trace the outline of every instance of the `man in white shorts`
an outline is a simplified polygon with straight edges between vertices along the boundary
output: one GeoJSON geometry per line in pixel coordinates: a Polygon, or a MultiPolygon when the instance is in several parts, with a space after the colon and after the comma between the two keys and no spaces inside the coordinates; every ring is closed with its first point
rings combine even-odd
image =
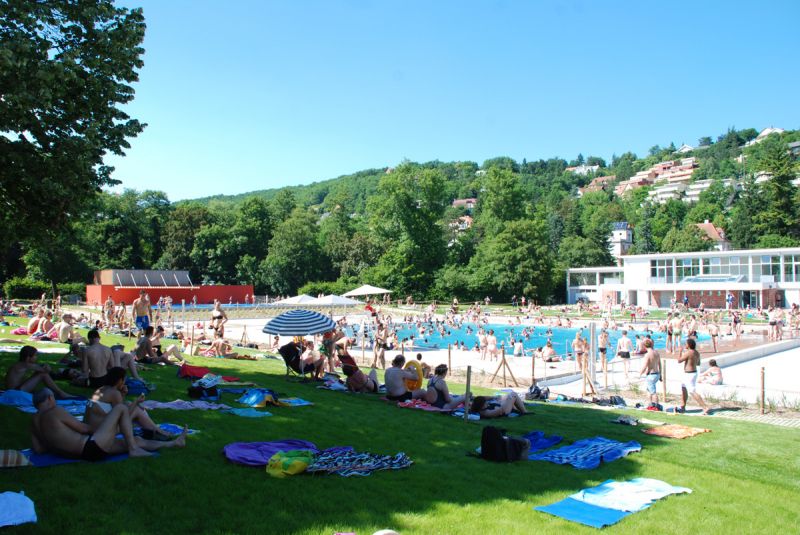
{"type": "Polygon", "coordinates": [[[684,372],[682,384],[682,405],[677,412],[684,412],[687,400],[689,395],[703,408],[703,414],[709,414],[710,409],[699,394],[696,391],[696,386],[698,375],[697,368],[700,363],[700,356],[696,349],[696,341],[692,338],[688,338],[685,344],[685,348],[681,350],[678,360],[679,363],[684,362],[684,372]]]}

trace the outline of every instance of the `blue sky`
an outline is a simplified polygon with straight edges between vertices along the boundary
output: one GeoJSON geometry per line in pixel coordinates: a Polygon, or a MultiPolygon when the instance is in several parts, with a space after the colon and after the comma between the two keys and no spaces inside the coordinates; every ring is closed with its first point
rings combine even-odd
{"type": "Polygon", "coordinates": [[[652,144],[695,143],[700,136],[722,134],[729,126],[800,128],[800,30],[800,2],[498,1],[305,1],[125,0],[121,5],[144,8],[147,25],[144,64],[129,113],[150,126],[133,142],[126,158],[109,158],[125,188],[163,190],[173,200],[310,183],[369,168],[395,165],[402,160],[482,161],[495,156],[510,156],[518,160],[596,155],[606,158],[630,150],[643,155],[652,144]]]}

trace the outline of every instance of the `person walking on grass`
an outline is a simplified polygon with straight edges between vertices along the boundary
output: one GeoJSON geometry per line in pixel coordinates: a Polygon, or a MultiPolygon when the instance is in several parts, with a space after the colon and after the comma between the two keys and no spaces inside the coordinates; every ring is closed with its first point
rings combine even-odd
{"type": "Polygon", "coordinates": [[[684,372],[682,388],[682,404],[680,408],[677,412],[685,412],[686,403],[689,395],[703,408],[703,414],[709,414],[710,410],[708,406],[702,398],[696,391],[696,387],[698,376],[698,368],[701,360],[699,352],[696,349],[696,341],[692,338],[688,338],[685,343],[685,347],[681,351],[678,360],[679,363],[684,363],[684,372]]]}

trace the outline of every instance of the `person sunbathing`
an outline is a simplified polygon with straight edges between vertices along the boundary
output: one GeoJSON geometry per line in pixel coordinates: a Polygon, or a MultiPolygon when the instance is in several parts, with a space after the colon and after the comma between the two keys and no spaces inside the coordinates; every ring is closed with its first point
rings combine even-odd
{"type": "Polygon", "coordinates": [[[426,392],[425,400],[430,404],[436,407],[449,410],[455,408],[463,402],[464,396],[452,396],[449,391],[445,378],[449,368],[444,364],[439,364],[434,371],[435,375],[429,379],[426,392]]]}
{"type": "Polygon", "coordinates": [[[70,313],[64,313],[62,317],[62,321],[55,326],[57,333],[59,342],[68,344],[71,346],[75,346],[79,344],[88,344],[87,340],[79,334],[74,331],[74,326],[73,321],[74,319],[70,313]]]}
{"type": "Polygon", "coordinates": [[[28,335],[32,335],[33,333],[37,332],[39,324],[44,317],[45,311],[41,307],[34,316],[30,320],[27,325],[26,331],[28,335]]]}
{"type": "Polygon", "coordinates": [[[183,356],[179,347],[174,344],[169,345],[166,350],[162,350],[162,345],[161,340],[165,335],[165,331],[163,326],[159,325],[156,329],[152,337],[150,338],[152,346],[158,357],[162,357],[166,356],[167,358],[171,357],[177,360],[181,363],[185,363],[185,359],[183,356]]]}
{"type": "Polygon", "coordinates": [[[506,416],[512,412],[516,412],[520,414],[527,414],[527,410],[521,397],[516,392],[512,392],[499,397],[492,397],[476,396],[470,407],[470,413],[474,414],[478,414],[483,418],[494,418],[506,416]]]}
{"type": "Polygon", "coordinates": [[[48,389],[43,389],[34,395],[34,402],[37,412],[33,417],[31,432],[32,445],[36,453],[52,453],[66,457],[80,459],[92,462],[101,461],[112,455],[126,453],[133,457],[151,456],[150,451],[168,447],[184,447],[187,429],[176,439],[168,442],[154,441],[134,436],[128,407],[124,404],[119,404],[112,409],[95,429],[73,417],[66,410],[55,403],[53,392],[48,389]],[[118,433],[122,434],[123,438],[115,438],[118,433]]]}
{"type": "MultiPolygon", "coordinates": [[[[159,356],[154,347],[151,339],[154,332],[154,327],[150,325],[145,328],[144,335],[138,339],[135,350],[135,357],[138,362],[146,364],[157,364],[161,363],[168,364],[174,364],[168,357],[171,356],[179,360],[179,364],[182,364],[186,361],[177,349],[169,355],[165,353],[159,356]]],[[[171,346],[171,349],[176,346],[171,346]]]]}
{"type": "Polygon", "coordinates": [[[34,347],[25,345],[20,350],[19,361],[11,366],[6,373],[5,382],[6,389],[11,390],[18,390],[32,393],[37,386],[42,383],[54,393],[58,399],[67,399],[72,397],[57,386],[49,374],[50,370],[50,366],[37,364],[37,360],[38,350],[34,347]]]}
{"type": "Polygon", "coordinates": [[[110,348],[100,343],[100,336],[97,330],[93,329],[88,332],[87,336],[89,344],[82,353],[81,357],[83,374],[86,382],[86,386],[96,389],[105,384],[105,377],[108,371],[112,366],[113,353],[110,348]]]}
{"type": "Polygon", "coordinates": [[[125,404],[128,408],[131,421],[138,424],[143,429],[143,437],[147,439],[167,440],[172,437],[162,432],[158,426],[154,423],[146,411],[138,405],[145,399],[143,395],[131,403],[125,403],[125,397],[128,391],[125,382],[126,370],[120,367],[112,367],[104,378],[104,384],[95,391],[87,405],[83,421],[91,427],[93,431],[97,429],[114,407],[120,404],[125,404]]]}
{"type": "Polygon", "coordinates": [[[413,399],[421,399],[425,397],[427,391],[420,389],[409,391],[405,383],[405,379],[415,380],[419,379],[416,370],[404,370],[405,358],[403,355],[396,355],[392,362],[392,366],[386,370],[384,377],[387,393],[387,399],[395,401],[407,401],[413,399]]]}
{"type": "Polygon", "coordinates": [[[379,386],[376,368],[372,367],[368,375],[363,373],[360,368],[346,364],[341,368],[346,377],[345,386],[351,391],[359,393],[377,393],[379,386]]]}
{"type": "Polygon", "coordinates": [[[711,359],[709,362],[709,368],[699,376],[698,382],[713,385],[720,385],[723,381],[721,368],[718,365],[716,359],[711,359]]]}

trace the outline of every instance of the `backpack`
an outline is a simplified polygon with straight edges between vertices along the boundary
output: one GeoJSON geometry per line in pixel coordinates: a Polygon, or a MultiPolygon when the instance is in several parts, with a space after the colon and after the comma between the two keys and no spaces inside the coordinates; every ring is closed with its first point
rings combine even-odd
{"type": "Polygon", "coordinates": [[[189,386],[188,389],[188,396],[191,398],[205,400],[218,400],[220,396],[217,387],[213,386],[209,388],[204,388],[201,386],[189,386]]]}
{"type": "Polygon", "coordinates": [[[506,431],[492,426],[487,426],[482,430],[481,445],[481,458],[497,462],[511,462],[527,458],[530,447],[530,442],[526,439],[506,436],[506,431]]]}

